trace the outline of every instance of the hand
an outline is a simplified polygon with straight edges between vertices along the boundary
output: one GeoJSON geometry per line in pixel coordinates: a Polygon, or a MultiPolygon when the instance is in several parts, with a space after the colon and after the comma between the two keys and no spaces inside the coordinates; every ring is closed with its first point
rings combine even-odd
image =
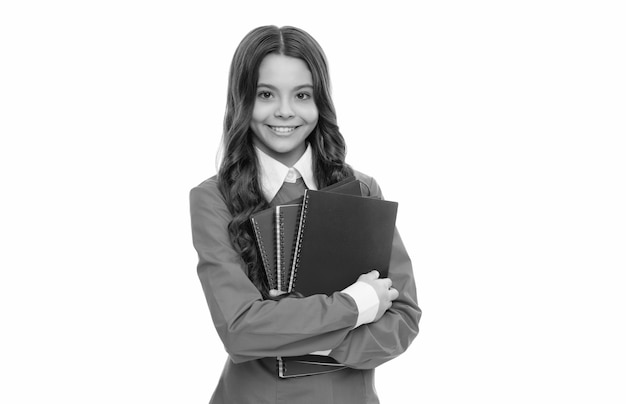
{"type": "Polygon", "coordinates": [[[376,269],[370,272],[362,275],[358,278],[358,281],[364,282],[372,286],[376,292],[379,299],[379,307],[374,322],[379,320],[382,316],[391,306],[393,301],[399,296],[399,292],[394,288],[392,288],[392,281],[388,278],[379,278],[380,274],[376,269]]]}
{"type": "Polygon", "coordinates": [[[286,291],[282,291],[275,289],[270,289],[269,293],[270,297],[277,297],[287,293],[286,291]]]}

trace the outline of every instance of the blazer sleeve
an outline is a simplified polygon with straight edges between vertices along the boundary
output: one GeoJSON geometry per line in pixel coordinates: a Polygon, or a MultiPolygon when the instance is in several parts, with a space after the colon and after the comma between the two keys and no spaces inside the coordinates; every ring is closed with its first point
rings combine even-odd
{"type": "Polygon", "coordinates": [[[197,271],[217,332],[232,360],[236,363],[271,356],[294,356],[331,349],[339,345],[353,328],[357,320],[358,310],[354,300],[344,293],[336,293],[330,296],[316,295],[304,298],[285,298],[279,301],[265,300],[246,275],[245,265],[230,241],[227,228],[231,216],[213,177],[190,191],[190,203],[193,243],[199,258],[197,271]]]}
{"type": "MultiPolygon", "coordinates": [[[[419,330],[418,324],[421,317],[421,310],[418,306],[414,276],[411,261],[396,228],[393,241],[389,269],[389,278],[393,281],[393,285],[399,292],[399,297],[393,302],[392,306],[377,322],[363,325],[351,331],[338,347],[333,349],[329,355],[337,361],[350,367],[364,369],[373,368],[402,354],[406,350],[417,335],[419,330]]],[[[382,193],[375,180],[369,178],[367,182],[370,195],[382,198],[382,193]]]]}

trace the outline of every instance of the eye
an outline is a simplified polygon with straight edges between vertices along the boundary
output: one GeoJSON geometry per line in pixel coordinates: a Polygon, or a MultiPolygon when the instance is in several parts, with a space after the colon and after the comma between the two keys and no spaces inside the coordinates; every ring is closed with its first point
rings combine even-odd
{"type": "Polygon", "coordinates": [[[296,98],[299,100],[307,100],[311,99],[312,96],[308,93],[303,92],[296,94],[296,98]]]}
{"type": "Polygon", "coordinates": [[[271,92],[267,91],[259,91],[257,94],[258,97],[265,100],[270,99],[272,96],[271,92]]]}

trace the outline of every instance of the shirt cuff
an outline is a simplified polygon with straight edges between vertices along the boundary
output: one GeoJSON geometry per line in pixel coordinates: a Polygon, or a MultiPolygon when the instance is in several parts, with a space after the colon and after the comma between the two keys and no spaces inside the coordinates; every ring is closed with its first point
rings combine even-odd
{"type": "Polygon", "coordinates": [[[377,293],[373,287],[365,282],[358,281],[341,291],[347,294],[356,302],[358,313],[357,324],[353,327],[356,328],[363,324],[365,324],[373,322],[376,316],[380,304],[377,293]]]}

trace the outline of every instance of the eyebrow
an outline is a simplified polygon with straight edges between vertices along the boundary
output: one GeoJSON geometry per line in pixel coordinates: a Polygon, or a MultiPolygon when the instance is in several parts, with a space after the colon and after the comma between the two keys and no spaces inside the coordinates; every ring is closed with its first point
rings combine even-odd
{"type": "MultiPolygon", "coordinates": [[[[270,84],[262,83],[258,83],[257,85],[257,89],[259,87],[266,87],[274,90],[278,89],[276,87],[270,84]]],[[[294,90],[299,90],[303,88],[313,88],[313,85],[311,84],[302,84],[295,87],[294,90]]]]}

